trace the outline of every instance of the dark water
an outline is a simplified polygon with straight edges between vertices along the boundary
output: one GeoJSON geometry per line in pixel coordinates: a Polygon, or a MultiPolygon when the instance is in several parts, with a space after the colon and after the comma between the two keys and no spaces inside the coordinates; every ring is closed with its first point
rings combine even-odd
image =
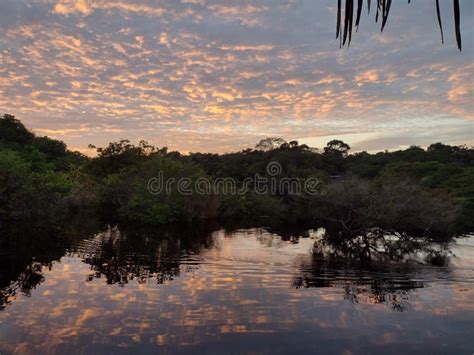
{"type": "Polygon", "coordinates": [[[264,228],[245,229],[232,231],[199,229],[180,233],[162,233],[158,236],[137,233],[133,236],[112,227],[85,238],[79,236],[46,244],[30,236],[23,236],[0,246],[0,353],[38,354],[45,353],[69,354],[84,353],[246,353],[329,353],[340,354],[363,353],[443,353],[472,354],[474,350],[474,237],[461,238],[443,245],[431,244],[406,247],[402,260],[374,256],[371,262],[354,260],[323,241],[321,230],[302,234],[305,238],[286,232],[279,235],[264,228]]]}

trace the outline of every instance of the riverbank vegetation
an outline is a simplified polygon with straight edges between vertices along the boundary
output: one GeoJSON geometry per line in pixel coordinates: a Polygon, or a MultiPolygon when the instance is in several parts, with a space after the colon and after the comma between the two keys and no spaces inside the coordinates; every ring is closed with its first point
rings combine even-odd
{"type": "Polygon", "coordinates": [[[431,144],[427,149],[415,146],[403,150],[371,154],[364,152],[350,154],[350,147],[342,141],[333,140],[321,151],[293,141],[287,142],[280,138],[268,138],[261,141],[254,148],[227,154],[211,154],[193,153],[185,155],[167,149],[154,147],[143,141],[135,145],[126,140],[111,143],[104,148],[90,147],[96,150],[98,156],[91,158],[68,150],[63,142],[45,137],[39,137],[28,131],[21,122],[9,114],[0,119],[0,221],[43,220],[53,221],[64,217],[66,212],[76,213],[82,209],[93,208],[124,221],[152,226],[217,219],[246,219],[266,217],[289,223],[312,223],[316,221],[325,221],[337,227],[342,235],[352,235],[378,228],[417,235],[451,234],[474,230],[474,149],[463,146],[451,146],[440,143],[431,144]],[[270,193],[259,193],[245,183],[257,175],[280,181],[285,178],[317,181],[317,193],[291,193],[287,190],[270,193]],[[244,193],[230,193],[226,191],[214,191],[204,194],[196,192],[197,181],[216,181],[229,178],[235,181],[236,188],[244,193]],[[166,191],[151,194],[149,182],[161,174],[168,180],[178,181],[182,178],[188,179],[187,193],[183,194],[175,183],[166,191]],[[277,161],[279,169],[276,173],[269,171],[268,165],[277,161]]]}

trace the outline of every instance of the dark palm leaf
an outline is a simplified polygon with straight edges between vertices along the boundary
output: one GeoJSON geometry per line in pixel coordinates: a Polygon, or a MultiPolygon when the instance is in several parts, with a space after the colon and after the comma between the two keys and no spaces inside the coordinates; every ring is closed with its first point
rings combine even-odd
{"type": "Polygon", "coordinates": [[[439,0],[436,0],[436,8],[438,21],[441,33],[442,44],[443,42],[444,44],[444,36],[442,23],[440,11],[439,0]]]}
{"type": "MultiPolygon", "coordinates": [[[[349,25],[352,20],[352,14],[353,16],[352,10],[353,0],[346,0],[345,7],[344,32],[343,43],[344,46],[348,38],[347,37],[349,32],[349,25]]],[[[350,44],[350,40],[348,44],[349,46],[350,44]]]]}
{"type": "MultiPolygon", "coordinates": [[[[338,0],[336,34],[336,38],[340,38],[340,47],[344,46],[347,43],[349,47],[352,37],[354,9],[354,0],[345,0],[344,17],[344,24],[342,30],[342,1],[338,0]]],[[[392,0],[377,0],[377,8],[375,18],[377,23],[381,15],[381,31],[383,31],[387,23],[392,3],[392,0]]],[[[455,27],[455,32],[457,45],[460,51],[462,50],[462,44],[460,22],[460,11],[459,0],[453,0],[455,27]]],[[[444,43],[444,35],[440,9],[439,0],[436,0],[436,7],[437,17],[440,29],[442,43],[444,43]]],[[[357,12],[355,26],[357,31],[359,28],[363,4],[363,0],[357,0],[357,12]]],[[[371,0],[367,0],[368,13],[370,14],[371,4],[371,0]]],[[[408,0],[409,5],[412,0],[408,0]]]]}
{"type": "Polygon", "coordinates": [[[356,27],[358,31],[361,16],[363,4],[363,0],[358,0],[357,14],[356,23],[356,27]]]}
{"type": "Polygon", "coordinates": [[[458,47],[461,52],[462,49],[462,42],[461,38],[460,21],[460,11],[459,0],[453,0],[454,7],[455,27],[456,39],[458,47]]]}
{"type": "Polygon", "coordinates": [[[340,34],[341,16],[341,0],[338,0],[337,16],[336,33],[336,38],[338,38],[340,34]]]}
{"type": "Polygon", "coordinates": [[[390,10],[392,0],[384,0],[384,7],[385,7],[382,24],[381,30],[382,32],[384,28],[388,19],[388,15],[390,10]]]}

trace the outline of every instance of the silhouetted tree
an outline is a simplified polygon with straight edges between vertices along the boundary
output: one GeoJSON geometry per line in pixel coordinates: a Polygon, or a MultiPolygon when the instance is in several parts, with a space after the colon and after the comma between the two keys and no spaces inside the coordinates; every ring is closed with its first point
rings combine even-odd
{"type": "Polygon", "coordinates": [[[340,140],[331,140],[324,149],[325,154],[332,154],[344,157],[344,158],[347,157],[348,153],[350,149],[350,146],[344,142],[340,140]]]}
{"type": "Polygon", "coordinates": [[[22,123],[18,120],[13,115],[5,114],[0,120],[0,140],[6,145],[22,145],[31,144],[34,138],[34,134],[28,131],[22,123]]]}
{"type": "Polygon", "coordinates": [[[276,149],[287,143],[284,139],[280,138],[269,137],[269,138],[262,139],[255,147],[258,150],[267,151],[271,150],[276,149]]]}

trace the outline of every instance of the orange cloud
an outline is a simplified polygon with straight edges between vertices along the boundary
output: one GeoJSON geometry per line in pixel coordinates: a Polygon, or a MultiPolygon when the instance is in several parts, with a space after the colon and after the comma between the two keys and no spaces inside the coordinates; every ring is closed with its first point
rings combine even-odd
{"type": "Polygon", "coordinates": [[[92,13],[92,9],[90,5],[88,0],[61,0],[54,6],[54,10],[57,14],[66,15],[73,13],[79,13],[83,15],[88,15],[92,13]]]}

